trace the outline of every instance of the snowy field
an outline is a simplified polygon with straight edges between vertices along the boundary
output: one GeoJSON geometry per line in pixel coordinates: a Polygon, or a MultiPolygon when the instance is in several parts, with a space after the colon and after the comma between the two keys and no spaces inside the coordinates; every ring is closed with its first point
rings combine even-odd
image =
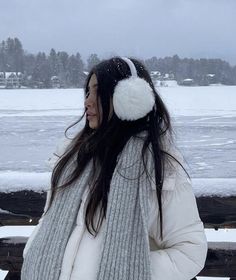
{"type": "MultiPolygon", "coordinates": [[[[192,178],[194,190],[196,195],[215,193],[222,195],[236,194],[235,184],[236,180],[236,86],[186,87],[175,87],[158,88],[160,94],[168,108],[172,118],[172,123],[175,133],[177,145],[188,163],[187,170],[192,178]]],[[[83,89],[58,89],[40,90],[22,89],[20,90],[0,90],[0,111],[1,127],[0,150],[1,157],[0,164],[0,185],[1,191],[14,188],[23,188],[28,182],[36,189],[45,188],[50,177],[50,168],[46,165],[47,160],[64,137],[63,133],[67,126],[78,119],[83,109],[83,89]]],[[[236,230],[206,230],[208,241],[236,241],[236,230]]],[[[0,232],[1,237],[21,235],[28,236],[34,227],[1,227],[0,232]]],[[[5,272],[1,272],[0,279],[4,279],[5,272]]],[[[76,129],[81,129],[82,122],[76,129]]]]}

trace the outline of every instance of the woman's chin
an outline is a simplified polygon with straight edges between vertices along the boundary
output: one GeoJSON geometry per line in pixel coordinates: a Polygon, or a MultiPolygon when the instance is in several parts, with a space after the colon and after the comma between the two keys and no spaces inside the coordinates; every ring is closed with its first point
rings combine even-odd
{"type": "Polygon", "coordinates": [[[89,123],[89,127],[92,129],[97,129],[97,127],[98,127],[96,123],[89,123]]]}

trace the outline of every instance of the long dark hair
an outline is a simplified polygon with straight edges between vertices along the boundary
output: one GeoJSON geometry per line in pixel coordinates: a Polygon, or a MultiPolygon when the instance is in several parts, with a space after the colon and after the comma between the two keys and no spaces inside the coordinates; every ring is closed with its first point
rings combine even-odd
{"type": "MultiPolygon", "coordinates": [[[[171,125],[170,116],[166,107],[157,92],[155,88],[148,72],[139,60],[132,58],[131,59],[135,66],[139,77],[147,81],[152,89],[155,97],[155,105],[150,113],[144,117],[135,121],[124,121],[119,119],[114,112],[109,120],[110,104],[110,99],[113,95],[115,87],[120,80],[130,77],[131,73],[129,67],[125,61],[118,57],[114,57],[110,59],[105,60],[94,66],[88,75],[84,88],[85,99],[88,91],[88,84],[92,75],[95,74],[98,82],[97,95],[97,102],[100,97],[102,112],[102,118],[98,129],[91,129],[87,119],[83,128],[77,133],[56,165],[53,170],[51,180],[51,189],[52,193],[48,209],[49,210],[57,190],[63,190],[68,187],[79,178],[88,162],[92,159],[93,167],[93,171],[90,176],[91,181],[87,207],[85,217],[85,223],[88,231],[96,236],[106,215],[108,196],[111,179],[117,162],[117,158],[130,138],[142,131],[147,131],[146,138],[142,150],[142,158],[146,170],[144,157],[146,149],[151,144],[155,170],[156,191],[160,216],[161,239],[163,238],[162,231],[163,226],[162,209],[162,190],[164,175],[164,163],[167,155],[175,159],[180,165],[181,163],[170,154],[163,150],[163,139],[168,138],[171,144],[173,141],[173,130],[171,125]],[[59,184],[59,180],[63,171],[73,156],[76,156],[76,165],[74,169],[62,184],[59,184]],[[101,202],[101,208],[96,230],[94,224],[94,218],[97,208],[101,202]],[[96,177],[96,170],[100,170],[96,177]]],[[[86,111],[86,107],[80,119],[68,127],[66,131],[84,118],[86,111]]]]}

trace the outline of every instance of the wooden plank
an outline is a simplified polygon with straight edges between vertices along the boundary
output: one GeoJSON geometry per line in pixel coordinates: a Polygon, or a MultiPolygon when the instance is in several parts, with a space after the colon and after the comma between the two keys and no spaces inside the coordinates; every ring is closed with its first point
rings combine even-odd
{"type": "Polygon", "coordinates": [[[197,203],[199,212],[205,228],[215,228],[215,229],[227,227],[228,228],[236,228],[236,196],[224,197],[217,197],[211,196],[213,197],[201,197],[197,198],[197,203]]]}
{"type": "Polygon", "coordinates": [[[0,193],[0,209],[1,207],[0,216],[0,226],[9,225],[36,225],[43,212],[44,207],[46,199],[46,192],[37,192],[31,191],[25,190],[27,191],[22,191],[6,193],[0,193]]]}
{"type": "MultiPolygon", "coordinates": [[[[204,269],[200,272],[198,276],[221,277],[227,277],[236,278],[236,242],[208,242],[208,251],[207,258],[204,269]]],[[[23,259],[22,257],[23,249],[27,240],[27,237],[12,237],[8,238],[0,238],[0,269],[9,271],[14,272],[20,271],[22,265],[23,259]]]]}
{"type": "Polygon", "coordinates": [[[25,246],[26,242],[28,238],[26,237],[20,237],[16,236],[14,237],[4,238],[0,238],[0,269],[9,271],[14,272],[20,271],[21,269],[22,264],[23,260],[23,250],[25,246]]]}
{"type": "Polygon", "coordinates": [[[207,258],[204,269],[200,272],[198,276],[219,277],[228,277],[235,278],[236,276],[236,242],[208,242],[208,249],[207,258]]]}
{"type": "Polygon", "coordinates": [[[20,280],[21,275],[20,272],[8,272],[8,273],[5,278],[4,280],[20,280]]]}
{"type": "MultiPolygon", "coordinates": [[[[0,208],[4,211],[0,211],[0,217],[1,225],[36,225],[43,212],[44,207],[46,198],[46,193],[42,193],[31,191],[23,191],[8,193],[0,193],[0,208]],[[11,213],[3,213],[8,210],[11,213]]],[[[236,228],[236,197],[201,197],[197,198],[197,203],[200,215],[201,218],[204,224],[205,228],[215,228],[215,229],[227,227],[230,228],[236,228]]]]}

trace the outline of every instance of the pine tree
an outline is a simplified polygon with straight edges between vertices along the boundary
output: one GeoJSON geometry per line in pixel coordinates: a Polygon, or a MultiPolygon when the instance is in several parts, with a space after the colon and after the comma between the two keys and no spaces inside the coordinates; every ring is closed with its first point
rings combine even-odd
{"type": "Polygon", "coordinates": [[[75,55],[71,55],[68,60],[67,73],[67,77],[69,84],[73,87],[80,87],[83,85],[82,83],[83,71],[83,65],[81,62],[80,56],[77,53],[76,57],[75,55]]]}
{"type": "Polygon", "coordinates": [[[0,72],[5,72],[6,70],[6,64],[7,58],[6,49],[6,45],[5,41],[2,41],[1,45],[0,43],[0,72]]]}
{"type": "Polygon", "coordinates": [[[50,80],[52,75],[50,65],[45,53],[43,52],[39,52],[36,58],[36,61],[35,66],[33,70],[32,77],[32,79],[35,83],[37,87],[42,87],[47,88],[51,87],[51,80],[50,80]]]}
{"type": "Polygon", "coordinates": [[[66,52],[62,51],[60,52],[58,52],[57,55],[59,66],[59,71],[58,76],[62,87],[66,87],[70,86],[68,81],[67,78],[67,72],[68,60],[69,56],[66,52]]]}
{"type": "Polygon", "coordinates": [[[91,54],[87,60],[87,70],[90,71],[93,67],[94,66],[100,62],[100,60],[97,55],[98,54],[91,54]]]}
{"type": "Polygon", "coordinates": [[[56,52],[55,49],[52,48],[51,50],[48,58],[50,67],[50,71],[53,77],[54,76],[58,76],[58,75],[60,71],[60,65],[59,65],[60,63],[56,52]]]}
{"type": "Polygon", "coordinates": [[[19,72],[24,72],[24,53],[22,45],[19,39],[18,38],[14,38],[14,55],[13,53],[14,60],[14,64],[15,68],[14,71],[19,72]]]}

